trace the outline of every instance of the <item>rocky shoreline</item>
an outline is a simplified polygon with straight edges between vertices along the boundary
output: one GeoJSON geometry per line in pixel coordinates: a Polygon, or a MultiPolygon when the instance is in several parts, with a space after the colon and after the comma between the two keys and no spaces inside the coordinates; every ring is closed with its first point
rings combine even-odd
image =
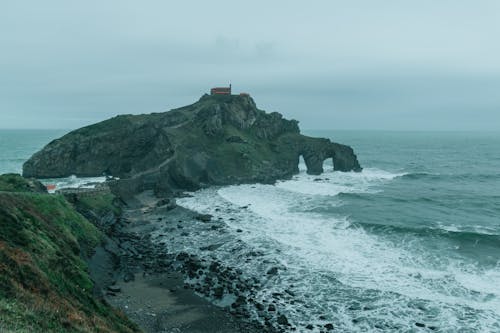
{"type": "Polygon", "coordinates": [[[109,303],[122,310],[146,332],[280,332],[303,331],[328,332],[333,329],[333,325],[320,316],[318,323],[290,323],[288,318],[281,311],[285,306],[303,301],[296,298],[292,285],[288,289],[265,296],[261,293],[266,283],[278,278],[286,266],[266,259],[263,253],[257,250],[245,249],[245,258],[240,259],[248,263],[256,262],[266,267],[264,272],[265,282],[255,277],[245,276],[239,267],[225,265],[212,254],[216,251],[227,251],[227,255],[237,255],[231,246],[245,247],[240,239],[223,242],[233,237],[221,217],[199,214],[176,205],[173,199],[157,199],[151,191],[146,191],[127,201],[122,217],[109,226],[107,234],[110,238],[104,249],[98,249],[90,262],[92,276],[98,283],[96,292],[104,297],[109,303]],[[206,243],[199,243],[183,246],[175,241],[193,242],[189,234],[200,234],[204,232],[220,235],[222,241],[218,244],[216,236],[206,239],[206,243]],[[103,270],[95,269],[100,263],[103,270]]]}
{"type": "MultiPolygon", "coordinates": [[[[152,239],[152,232],[159,230],[161,223],[176,223],[181,216],[186,220],[198,215],[173,204],[173,200],[156,198],[149,191],[122,203],[125,207],[122,217],[108,214],[93,219],[107,235],[108,239],[104,245],[96,249],[94,256],[88,260],[90,273],[95,283],[95,296],[103,298],[109,303],[122,311],[146,332],[275,332],[275,330],[263,328],[260,324],[251,320],[241,312],[229,311],[211,303],[202,295],[208,295],[210,288],[206,285],[201,289],[199,285],[185,282],[191,277],[195,277],[199,269],[207,268],[208,263],[184,252],[168,253],[156,242],[152,239]],[[156,217],[151,219],[151,213],[163,215],[161,220],[156,217]]],[[[72,198],[73,203],[79,199],[72,198]]],[[[225,275],[232,270],[221,273],[225,275]]]]}

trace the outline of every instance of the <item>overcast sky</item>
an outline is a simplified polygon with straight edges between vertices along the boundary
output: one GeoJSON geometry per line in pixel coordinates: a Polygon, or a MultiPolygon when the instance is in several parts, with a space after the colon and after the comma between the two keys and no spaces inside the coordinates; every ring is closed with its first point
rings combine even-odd
{"type": "Polygon", "coordinates": [[[286,117],[298,119],[304,129],[500,130],[500,0],[440,0],[260,1],[156,1],[148,0],[134,1],[2,0],[0,4],[0,128],[76,128],[124,113],[146,113],[162,111],[192,103],[211,87],[232,82],[234,90],[249,92],[262,110],[282,112],[286,117]]]}

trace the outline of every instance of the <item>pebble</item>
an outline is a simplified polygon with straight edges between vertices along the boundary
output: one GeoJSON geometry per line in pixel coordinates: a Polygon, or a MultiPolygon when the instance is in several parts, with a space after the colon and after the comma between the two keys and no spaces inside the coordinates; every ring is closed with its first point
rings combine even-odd
{"type": "Polygon", "coordinates": [[[328,330],[333,330],[334,328],[333,324],[329,323],[327,324],[325,324],[324,327],[328,330]]]}
{"type": "Polygon", "coordinates": [[[289,323],[287,317],[284,315],[280,315],[277,320],[278,324],[283,325],[287,325],[288,327],[289,323]]]}
{"type": "Polygon", "coordinates": [[[276,275],[278,273],[278,269],[277,267],[273,267],[267,271],[267,275],[276,275]]]}
{"type": "Polygon", "coordinates": [[[119,292],[121,292],[121,288],[117,286],[108,286],[107,289],[112,292],[114,293],[119,292]]]}

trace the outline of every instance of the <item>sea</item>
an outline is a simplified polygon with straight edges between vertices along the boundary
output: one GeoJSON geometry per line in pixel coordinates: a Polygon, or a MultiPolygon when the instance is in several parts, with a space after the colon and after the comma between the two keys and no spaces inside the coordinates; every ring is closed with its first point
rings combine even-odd
{"type": "MultiPolygon", "coordinates": [[[[273,185],[249,184],[203,189],[177,201],[179,205],[199,212],[221,217],[233,234],[238,246],[264,253],[259,265],[242,259],[228,250],[210,254],[229,266],[238,267],[244,275],[260,280],[263,287],[255,297],[259,300],[271,299],[275,295],[287,292],[293,295],[294,301],[277,305],[293,326],[302,327],[313,322],[313,329],[305,332],[319,332],[321,323],[332,323],[337,332],[500,332],[500,132],[429,132],[309,130],[305,134],[324,137],[352,146],[363,168],[363,172],[334,172],[332,162],[327,160],[324,164],[325,172],[318,176],[308,175],[303,161],[299,163],[300,173],[289,180],[280,181],[273,185]],[[279,263],[279,275],[271,280],[265,272],[270,268],[265,262],[279,263]]],[[[22,164],[31,154],[65,131],[0,131],[0,172],[20,172],[22,164]]],[[[192,247],[191,252],[199,252],[195,236],[182,246],[192,247]]]]}
{"type": "MultiPolygon", "coordinates": [[[[22,174],[22,165],[27,160],[35,153],[53,140],[59,138],[71,130],[63,129],[24,130],[8,129],[0,129],[0,174],[11,173],[22,174]]],[[[67,188],[94,188],[96,183],[105,182],[106,176],[96,177],[79,178],[75,176],[70,177],[54,179],[46,179],[40,180],[46,185],[52,185],[56,187],[48,191],[53,193],[56,189],[67,188]]]]}

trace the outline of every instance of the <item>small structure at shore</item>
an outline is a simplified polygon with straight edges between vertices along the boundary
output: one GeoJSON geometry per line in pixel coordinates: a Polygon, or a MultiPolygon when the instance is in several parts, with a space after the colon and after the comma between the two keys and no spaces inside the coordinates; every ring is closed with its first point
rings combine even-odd
{"type": "Polygon", "coordinates": [[[231,85],[230,83],[229,87],[215,87],[210,90],[211,95],[231,95],[231,85]]]}
{"type": "Polygon", "coordinates": [[[51,192],[49,191],[55,191],[56,189],[56,185],[54,184],[49,184],[45,185],[45,186],[47,190],[47,191],[51,192]]]}

